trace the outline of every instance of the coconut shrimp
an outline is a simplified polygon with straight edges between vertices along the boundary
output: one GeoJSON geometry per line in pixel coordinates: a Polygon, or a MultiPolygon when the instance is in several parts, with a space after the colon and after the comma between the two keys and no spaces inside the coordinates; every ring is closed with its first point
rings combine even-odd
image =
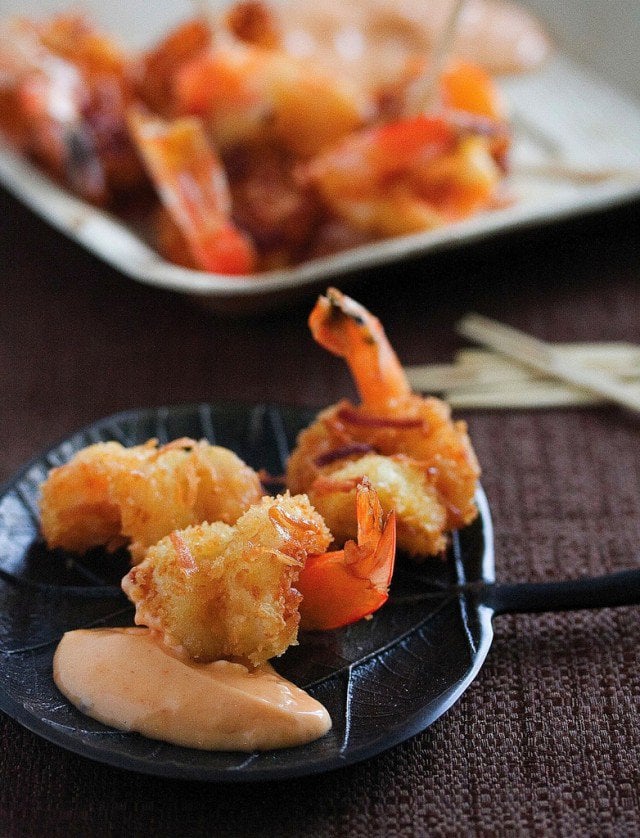
{"type": "Polygon", "coordinates": [[[159,633],[167,645],[179,648],[195,660],[210,661],[225,657],[246,657],[255,665],[281,654],[297,639],[300,595],[294,586],[308,554],[325,552],[332,537],[323,521],[304,496],[287,496],[265,498],[246,512],[233,527],[221,523],[205,524],[173,532],[147,551],[144,561],[130,571],[123,581],[123,589],[136,606],[135,622],[159,633]]]}
{"type": "Polygon", "coordinates": [[[133,69],[128,57],[108,38],[99,34],[83,17],[76,15],[60,15],[41,25],[19,18],[8,21],[0,33],[0,125],[19,147],[37,160],[54,176],[91,202],[104,204],[113,194],[139,184],[143,177],[143,171],[128,136],[124,113],[133,96],[133,69]]]}
{"type": "Polygon", "coordinates": [[[257,503],[263,493],[257,474],[230,450],[184,438],[161,447],[153,439],[143,445],[127,448],[116,442],[97,443],[81,450],[66,464],[52,470],[41,488],[41,527],[43,536],[49,547],[59,547],[76,552],[84,552],[92,547],[103,546],[112,549],[127,544],[134,564],[142,559],[146,549],[173,530],[208,521],[219,521],[232,525],[251,504],[257,503]]]}
{"type": "Polygon", "coordinates": [[[247,658],[255,665],[281,654],[297,640],[298,625],[307,630],[340,628],[376,611],[386,601],[395,558],[395,516],[384,516],[375,492],[365,479],[357,488],[356,515],[358,523],[357,542],[349,541],[342,550],[325,552],[333,538],[325,523],[305,495],[266,497],[246,511],[233,527],[222,523],[204,524],[171,533],[147,551],[143,562],[131,570],[122,582],[123,589],[136,606],[135,622],[157,632],[165,643],[202,662],[225,657],[247,658]]]}
{"type": "Polygon", "coordinates": [[[332,288],[317,303],[308,321],[314,338],[325,348],[347,360],[361,398],[360,406],[345,400],[321,412],[313,424],[301,432],[287,467],[287,484],[293,492],[306,492],[335,535],[354,537],[353,503],[356,484],[366,474],[387,511],[393,502],[397,515],[398,547],[417,558],[440,553],[447,546],[447,532],[470,523],[477,515],[474,497],[480,470],[463,421],[452,421],[449,407],[440,399],[413,394],[400,363],[388,341],[379,320],[353,300],[332,288]]]}
{"type": "Polygon", "coordinates": [[[401,235],[427,230],[465,218],[496,203],[504,172],[509,139],[498,94],[484,71],[461,62],[449,65],[440,80],[442,111],[401,117],[389,122],[366,127],[351,134],[298,169],[301,183],[314,187],[330,211],[355,227],[377,237],[401,235]]]}
{"type": "Polygon", "coordinates": [[[202,124],[196,117],[184,117],[168,122],[147,113],[139,108],[132,108],[129,113],[129,123],[134,140],[165,207],[187,244],[196,266],[205,270],[228,274],[248,274],[255,269],[256,253],[251,239],[236,226],[231,217],[231,196],[222,161],[207,140],[202,124]]]}

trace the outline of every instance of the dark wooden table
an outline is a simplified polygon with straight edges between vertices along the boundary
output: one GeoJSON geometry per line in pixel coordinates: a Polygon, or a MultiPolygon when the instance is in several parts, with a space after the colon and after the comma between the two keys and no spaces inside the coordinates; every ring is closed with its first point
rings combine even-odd
{"type": "MultiPolygon", "coordinates": [[[[464,697],[429,730],[373,760],[322,776],[254,786],[223,786],[165,780],[118,771],[66,752],[34,736],[6,716],[0,717],[0,836],[355,835],[551,834],[630,835],[640,831],[640,624],[636,607],[561,615],[510,616],[497,619],[495,640],[484,668],[464,697]]],[[[263,317],[224,319],[180,296],[143,287],[123,277],[59,235],[4,193],[0,193],[0,480],[8,479],[22,463],[78,427],[123,409],[172,403],[237,399],[321,406],[355,393],[345,367],[313,344],[305,323],[311,299],[263,317]]],[[[635,204],[549,227],[508,236],[360,276],[340,285],[381,316],[404,363],[448,361],[463,343],[452,330],[457,319],[470,309],[493,316],[548,340],[640,340],[640,206],[635,204]]],[[[608,572],[640,565],[640,421],[612,407],[551,411],[469,412],[465,414],[484,470],[483,482],[495,516],[497,575],[511,581],[553,579],[608,572]]]]}

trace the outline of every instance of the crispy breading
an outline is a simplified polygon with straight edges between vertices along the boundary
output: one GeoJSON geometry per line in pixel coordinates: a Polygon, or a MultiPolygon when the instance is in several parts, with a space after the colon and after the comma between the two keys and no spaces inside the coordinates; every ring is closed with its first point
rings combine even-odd
{"type": "Polygon", "coordinates": [[[384,456],[377,454],[368,454],[355,460],[338,463],[339,467],[329,475],[314,482],[309,491],[310,500],[329,525],[337,543],[341,544],[353,537],[356,485],[366,476],[377,494],[383,509],[395,509],[397,526],[397,539],[405,551],[416,556],[432,555],[444,550],[446,546],[445,530],[447,513],[427,472],[410,459],[402,455],[384,456]]]}
{"type": "MultiPolygon", "coordinates": [[[[398,547],[414,555],[423,557],[440,552],[444,547],[447,532],[469,524],[478,515],[474,500],[480,469],[468,435],[466,423],[452,420],[450,407],[438,398],[413,393],[401,363],[390,343],[378,318],[356,301],[330,287],[318,300],[308,320],[311,331],[318,344],[347,361],[361,398],[361,405],[354,405],[346,400],[322,411],[311,425],[301,432],[287,465],[287,484],[292,492],[310,492],[318,500],[318,492],[324,492],[322,509],[326,514],[331,500],[326,478],[331,478],[349,462],[374,454],[396,459],[384,469],[379,459],[368,460],[375,473],[361,466],[347,467],[350,476],[367,476],[379,492],[386,512],[396,507],[398,547]],[[384,491],[384,483],[391,474],[408,517],[405,521],[392,492],[384,491]],[[412,502],[402,501],[405,492],[416,492],[412,502]],[[420,526],[415,513],[419,508],[424,517],[420,526]],[[382,478],[382,486],[376,482],[376,474],[382,478]],[[400,457],[404,458],[404,466],[399,470],[400,457]],[[416,536],[416,525],[422,532],[416,536]]],[[[351,515],[351,527],[347,530],[342,498],[338,497],[333,504],[341,509],[337,520],[327,519],[331,528],[353,538],[356,533],[355,516],[351,515]]],[[[344,489],[338,485],[335,491],[344,494],[344,489]]]]}
{"type": "Polygon", "coordinates": [[[79,553],[103,544],[109,548],[127,543],[134,563],[142,559],[145,549],[173,530],[205,522],[221,521],[232,525],[244,511],[263,496],[258,475],[230,450],[201,441],[184,438],[160,447],[154,439],[143,445],[127,448],[116,442],[97,443],[80,451],[66,464],[52,470],[42,486],[41,509],[41,526],[43,535],[49,547],[60,547],[79,553]]]}
{"type": "Polygon", "coordinates": [[[234,527],[222,523],[204,524],[173,532],[147,551],[145,559],[123,579],[123,589],[136,606],[136,623],[148,626],[161,635],[166,644],[183,650],[193,659],[203,661],[232,657],[248,658],[255,665],[282,653],[296,641],[299,618],[298,606],[301,598],[294,586],[308,554],[324,553],[331,540],[330,532],[305,495],[293,497],[288,494],[274,498],[264,498],[241,516],[234,527]]]}
{"type": "Polygon", "coordinates": [[[355,538],[355,519],[353,513],[353,497],[340,492],[340,496],[332,500],[323,486],[323,477],[331,480],[366,475],[379,493],[384,510],[397,509],[398,547],[412,555],[423,556],[439,553],[446,544],[446,532],[470,523],[477,515],[474,497],[480,469],[463,421],[451,421],[450,410],[445,403],[433,397],[423,398],[411,395],[392,410],[374,413],[345,401],[321,412],[316,421],[300,433],[287,467],[287,484],[292,491],[306,491],[322,513],[336,538],[355,538]],[[400,507],[423,511],[422,523],[411,512],[406,522],[400,507]],[[396,500],[383,485],[389,480],[396,482],[399,495],[396,500]],[[405,491],[415,493],[411,504],[402,501],[405,491]],[[376,455],[383,455],[391,460],[385,469],[376,455]],[[440,528],[440,536],[434,534],[434,528],[440,528]],[[334,509],[345,510],[335,516],[334,509]]]}

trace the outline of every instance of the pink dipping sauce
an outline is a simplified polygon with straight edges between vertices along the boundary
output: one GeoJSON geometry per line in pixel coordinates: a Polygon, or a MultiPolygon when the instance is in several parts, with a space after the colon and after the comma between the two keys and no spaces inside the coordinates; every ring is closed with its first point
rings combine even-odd
{"type": "Polygon", "coordinates": [[[188,747],[207,750],[254,751],[289,747],[308,743],[325,734],[331,728],[331,719],[325,708],[305,692],[279,676],[268,663],[252,670],[241,664],[222,660],[204,664],[183,660],[162,644],[147,628],[111,628],[73,631],[65,633],[54,655],[54,680],[59,690],[82,712],[112,727],[188,747]]]}

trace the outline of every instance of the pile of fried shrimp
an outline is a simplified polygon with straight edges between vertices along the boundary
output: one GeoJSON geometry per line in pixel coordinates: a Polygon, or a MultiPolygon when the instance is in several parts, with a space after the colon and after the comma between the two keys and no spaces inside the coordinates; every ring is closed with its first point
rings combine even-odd
{"type": "Polygon", "coordinates": [[[41,21],[17,17],[0,26],[0,129],[21,152],[45,169],[49,175],[91,203],[130,214],[133,195],[143,207],[153,246],[168,260],[190,268],[218,274],[246,276],[291,265],[380,240],[430,230],[503,205],[510,134],[503,103],[491,77],[480,67],[452,56],[437,75],[427,102],[419,90],[430,70],[429,57],[418,52],[400,56],[394,77],[368,85],[357,84],[338,71],[287,52],[281,16],[261,0],[238,0],[216,24],[199,17],[188,20],[147,51],[129,52],[80,14],[65,14],[41,21]]]}
{"type": "Polygon", "coordinates": [[[161,447],[155,440],[128,449],[117,442],[100,442],[79,451],[68,463],[50,471],[41,491],[41,530],[48,547],[80,552],[102,545],[108,549],[127,545],[133,565],[121,586],[136,607],[135,623],[148,627],[166,645],[193,660],[242,659],[255,666],[281,654],[297,640],[298,629],[323,630],[339,628],[369,616],[386,603],[397,548],[415,562],[443,554],[451,531],[469,524],[478,515],[474,500],[480,470],[463,421],[453,421],[444,401],[411,393],[403,370],[376,316],[332,287],[317,302],[308,321],[316,342],[348,362],[361,399],[358,405],[345,400],[322,411],[310,426],[301,431],[288,461],[285,493],[265,496],[259,476],[231,450],[183,437],[161,447]]]}

